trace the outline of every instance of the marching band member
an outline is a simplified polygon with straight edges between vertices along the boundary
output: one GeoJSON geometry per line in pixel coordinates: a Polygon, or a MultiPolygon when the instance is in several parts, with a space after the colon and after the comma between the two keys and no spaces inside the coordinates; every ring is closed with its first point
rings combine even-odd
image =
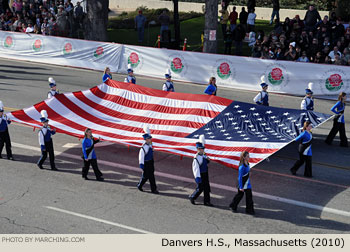
{"type": "Polygon", "coordinates": [[[1,154],[5,143],[6,145],[7,158],[10,160],[14,160],[13,157],[11,147],[11,142],[8,127],[9,124],[11,124],[11,120],[7,118],[6,114],[4,114],[4,107],[2,101],[0,101],[0,159],[2,158],[1,154]]]}
{"type": "Polygon", "coordinates": [[[89,178],[87,177],[90,165],[90,163],[92,167],[95,174],[97,182],[98,181],[102,181],[104,180],[103,175],[99,169],[97,163],[97,159],[94,148],[94,145],[100,141],[100,139],[96,139],[96,140],[93,138],[91,129],[87,128],[84,133],[84,138],[82,142],[82,147],[84,163],[84,166],[82,170],[82,176],[85,180],[89,180],[89,178]]]}
{"type": "Polygon", "coordinates": [[[43,164],[47,157],[47,153],[49,153],[50,163],[51,169],[53,170],[57,170],[54,160],[54,150],[52,138],[51,136],[55,134],[56,130],[55,129],[51,130],[50,126],[48,126],[48,115],[46,110],[43,110],[40,112],[42,117],[40,119],[43,125],[39,131],[39,143],[41,147],[41,152],[42,154],[40,158],[37,163],[37,166],[41,169],[43,169],[43,164]]]}
{"type": "Polygon", "coordinates": [[[343,147],[348,147],[348,141],[346,136],[345,127],[345,121],[344,116],[346,101],[346,94],[345,92],[341,92],[338,97],[338,101],[331,109],[332,112],[336,114],[336,115],[333,121],[334,121],[333,126],[326,140],[325,139],[326,144],[331,145],[334,138],[338,132],[339,130],[340,140],[340,146],[343,147]]]}
{"type": "Polygon", "coordinates": [[[217,90],[216,82],[216,78],[215,77],[212,77],[209,79],[209,83],[207,87],[204,92],[205,93],[209,95],[213,95],[216,96],[217,90]]]}
{"type": "Polygon", "coordinates": [[[108,79],[112,79],[112,75],[110,71],[110,68],[108,67],[106,67],[104,71],[102,79],[103,83],[105,83],[108,79]]]}
{"type": "Polygon", "coordinates": [[[192,168],[195,179],[196,184],[197,182],[197,187],[190,197],[190,202],[195,205],[195,201],[204,190],[204,205],[209,206],[213,206],[213,205],[210,201],[210,188],[208,172],[208,164],[210,161],[209,157],[204,153],[205,145],[205,139],[203,134],[199,138],[199,142],[196,143],[197,153],[194,157],[192,164],[192,168]]]}
{"type": "Polygon", "coordinates": [[[174,92],[174,87],[173,83],[171,79],[171,74],[170,69],[167,69],[167,73],[165,75],[166,81],[163,85],[162,91],[163,89],[163,91],[174,92]]]}
{"type": "Polygon", "coordinates": [[[238,179],[238,192],[233,199],[230,205],[228,206],[233,210],[231,211],[237,212],[237,208],[239,203],[245,194],[246,196],[246,213],[254,215],[255,214],[253,201],[252,198],[252,192],[249,174],[250,176],[249,156],[249,152],[245,151],[243,151],[240,156],[239,170],[238,179]]]}
{"type": "Polygon", "coordinates": [[[59,91],[56,91],[56,84],[55,80],[51,77],[47,80],[49,81],[50,91],[48,93],[48,98],[50,98],[56,95],[57,94],[59,94],[59,91]]]}
{"type": "Polygon", "coordinates": [[[269,99],[267,89],[268,89],[268,85],[265,81],[265,75],[261,76],[261,82],[260,86],[262,87],[262,91],[257,94],[253,99],[256,104],[265,106],[269,106],[269,99]]]}
{"type": "Polygon", "coordinates": [[[148,178],[150,183],[151,188],[151,192],[155,194],[159,194],[156,184],[155,180],[154,171],[154,161],[153,157],[152,140],[152,136],[151,136],[149,128],[146,126],[144,129],[145,134],[142,135],[145,141],[145,142],[142,146],[139,152],[139,165],[140,167],[143,171],[142,176],[137,186],[137,188],[141,191],[143,191],[142,186],[147,182],[148,178]]]}
{"type": "Polygon", "coordinates": [[[304,177],[312,177],[312,151],[311,147],[312,143],[312,132],[311,134],[312,125],[310,121],[305,121],[303,127],[303,132],[294,140],[297,141],[301,141],[300,145],[299,146],[299,158],[294,165],[290,170],[293,175],[296,175],[297,170],[302,166],[305,161],[304,177]]]}
{"type": "Polygon", "coordinates": [[[124,82],[135,84],[136,84],[136,78],[133,74],[133,70],[130,63],[129,65],[128,63],[128,70],[127,68],[128,76],[125,78],[124,82]]]}
{"type": "Polygon", "coordinates": [[[312,89],[313,83],[310,82],[307,89],[305,89],[306,95],[302,101],[301,104],[301,110],[309,110],[313,111],[314,109],[314,100],[312,95],[313,95],[312,89]]]}

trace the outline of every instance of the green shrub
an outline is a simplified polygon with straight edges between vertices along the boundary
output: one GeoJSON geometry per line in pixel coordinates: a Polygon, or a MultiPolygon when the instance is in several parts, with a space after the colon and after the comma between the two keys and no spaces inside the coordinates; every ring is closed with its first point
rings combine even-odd
{"type": "MultiPolygon", "coordinates": [[[[137,15],[139,10],[142,10],[143,14],[146,18],[147,19],[146,26],[147,26],[149,22],[153,20],[157,22],[157,25],[161,25],[156,21],[158,20],[158,16],[165,10],[167,11],[169,16],[170,16],[170,22],[173,23],[173,12],[168,10],[167,8],[151,9],[149,9],[145,6],[139,6],[135,11],[129,12],[122,12],[119,16],[115,17],[109,19],[108,28],[109,29],[130,29],[134,28],[134,20],[137,15]]],[[[203,16],[203,14],[202,13],[198,13],[191,11],[193,12],[179,12],[179,17],[180,21],[182,21],[190,19],[197,17],[203,16]]]]}

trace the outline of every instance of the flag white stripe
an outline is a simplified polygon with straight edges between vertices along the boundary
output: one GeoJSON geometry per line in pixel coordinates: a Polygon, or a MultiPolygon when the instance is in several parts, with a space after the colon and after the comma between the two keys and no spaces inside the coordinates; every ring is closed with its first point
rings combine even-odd
{"type": "Polygon", "coordinates": [[[123,89],[111,87],[105,84],[97,86],[103,92],[112,95],[116,95],[134,102],[139,102],[148,104],[161,105],[166,104],[165,106],[169,107],[178,108],[185,108],[192,109],[196,108],[210,110],[217,112],[220,112],[226,108],[227,106],[215,104],[215,103],[197,101],[181,100],[173,99],[166,97],[159,97],[142,94],[123,89]]]}
{"type": "Polygon", "coordinates": [[[141,110],[132,108],[116,103],[106,100],[100,98],[96,96],[89,90],[83,92],[86,97],[87,98],[92,101],[107,108],[111,109],[127,114],[152,118],[168,120],[175,120],[173,121],[182,120],[196,122],[205,124],[214,118],[199,115],[183,114],[162,113],[150,110],[141,110]]]}

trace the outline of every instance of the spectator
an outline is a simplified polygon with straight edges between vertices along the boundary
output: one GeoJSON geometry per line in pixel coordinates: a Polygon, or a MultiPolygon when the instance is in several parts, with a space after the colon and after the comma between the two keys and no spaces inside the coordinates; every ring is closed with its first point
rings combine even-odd
{"type": "Polygon", "coordinates": [[[164,41],[165,38],[163,38],[163,31],[168,31],[169,29],[170,19],[169,15],[168,15],[166,10],[163,10],[162,14],[158,17],[158,21],[159,21],[161,25],[160,30],[161,41],[164,41]]]}
{"type": "Polygon", "coordinates": [[[31,22],[27,24],[29,25],[28,26],[25,31],[27,33],[33,33],[34,32],[34,28],[31,22]]]}
{"type": "Polygon", "coordinates": [[[143,43],[144,37],[144,32],[146,20],[146,17],[142,15],[142,10],[139,10],[139,14],[135,17],[135,29],[137,30],[138,34],[138,41],[139,43],[143,43]]]}
{"type": "Polygon", "coordinates": [[[315,26],[319,20],[321,20],[320,14],[319,13],[315,8],[313,4],[312,3],[309,7],[309,8],[305,15],[304,19],[305,27],[307,31],[313,31],[315,27],[315,26]]]}
{"type": "Polygon", "coordinates": [[[226,36],[226,32],[228,20],[229,18],[229,14],[227,10],[227,7],[223,7],[222,10],[218,11],[221,13],[220,22],[222,28],[222,32],[224,40],[225,40],[226,36]]]}
{"type": "Polygon", "coordinates": [[[331,28],[332,32],[332,36],[334,40],[338,40],[342,37],[343,37],[345,33],[345,29],[343,23],[342,25],[341,20],[339,17],[336,21],[336,24],[332,27],[331,28]]]}
{"type": "Polygon", "coordinates": [[[275,59],[278,60],[284,60],[284,55],[282,51],[282,48],[279,46],[277,46],[277,51],[275,55],[275,59]]]}
{"type": "Polygon", "coordinates": [[[317,52],[317,53],[314,59],[312,59],[314,63],[324,63],[324,59],[322,57],[322,53],[321,52],[317,52]]]}
{"type": "Polygon", "coordinates": [[[243,25],[239,24],[234,31],[235,50],[235,55],[240,56],[242,55],[242,46],[244,38],[246,33],[244,28],[243,25]]]}
{"type": "Polygon", "coordinates": [[[236,11],[236,7],[233,7],[233,9],[229,16],[230,25],[230,29],[232,33],[235,29],[237,25],[238,13],[236,11]]]}
{"type": "Polygon", "coordinates": [[[253,47],[255,45],[256,41],[255,32],[250,32],[249,35],[249,40],[248,45],[249,47],[253,47]]]}
{"type": "Polygon", "coordinates": [[[299,38],[298,42],[301,47],[303,51],[307,51],[309,49],[310,41],[309,36],[307,34],[306,30],[303,30],[299,38]]]}
{"type": "Polygon", "coordinates": [[[255,11],[255,9],[252,9],[250,13],[249,12],[247,21],[248,27],[248,32],[255,31],[255,24],[256,14],[254,13],[255,11]]]}
{"type": "Polygon", "coordinates": [[[336,55],[335,53],[334,64],[335,65],[342,65],[342,62],[341,57],[339,53],[337,53],[336,55]]]}
{"type": "Polygon", "coordinates": [[[275,35],[280,36],[282,34],[283,30],[283,26],[279,20],[280,19],[276,19],[275,22],[274,30],[275,34],[275,35]]]}
{"type": "Polygon", "coordinates": [[[239,17],[240,25],[241,23],[244,27],[246,31],[247,29],[247,22],[248,14],[245,10],[245,7],[242,7],[242,11],[240,12],[239,17]]]}
{"type": "Polygon", "coordinates": [[[48,18],[44,18],[44,21],[41,26],[41,33],[44,35],[49,35],[49,27],[48,18]]]}
{"type": "Polygon", "coordinates": [[[23,4],[22,0],[18,0],[14,2],[13,2],[12,6],[14,10],[15,13],[18,14],[22,13],[23,5],[23,4]]]}
{"type": "Polygon", "coordinates": [[[303,55],[296,60],[298,62],[310,62],[310,60],[309,60],[305,51],[303,51],[302,54],[303,55]]]}
{"type": "Polygon", "coordinates": [[[83,18],[84,13],[83,10],[82,5],[81,7],[80,2],[77,2],[77,5],[75,9],[75,14],[76,22],[80,29],[81,25],[83,18]]]}
{"type": "Polygon", "coordinates": [[[262,56],[262,48],[260,42],[257,42],[254,46],[253,48],[252,57],[259,58],[262,56]]]}
{"type": "Polygon", "coordinates": [[[328,17],[329,16],[325,15],[322,21],[318,22],[316,26],[317,30],[318,29],[325,27],[327,29],[325,29],[328,34],[330,34],[331,27],[329,21],[328,22],[328,17]]]}
{"type": "Polygon", "coordinates": [[[333,51],[331,51],[328,55],[331,59],[333,62],[335,59],[335,57],[337,54],[341,57],[342,54],[340,53],[337,46],[336,45],[333,49],[333,51]]]}
{"type": "Polygon", "coordinates": [[[224,53],[225,54],[231,54],[231,51],[233,36],[229,28],[226,33],[226,37],[224,41],[225,46],[224,53]]]}
{"type": "Polygon", "coordinates": [[[285,58],[285,60],[294,61],[296,58],[296,54],[295,47],[296,43],[295,42],[291,42],[293,43],[290,43],[289,48],[289,50],[285,52],[284,56],[285,58]]]}
{"type": "Polygon", "coordinates": [[[285,36],[288,36],[288,38],[291,32],[290,20],[289,17],[286,17],[284,22],[283,25],[283,30],[285,34],[285,36]]]}
{"type": "Polygon", "coordinates": [[[304,27],[304,22],[301,20],[299,15],[296,15],[295,18],[294,17],[292,21],[291,19],[290,25],[292,29],[296,34],[300,34],[302,31],[304,27]]]}
{"type": "Polygon", "coordinates": [[[275,16],[276,16],[276,18],[279,22],[279,13],[280,7],[279,0],[272,0],[273,8],[272,14],[271,16],[270,25],[272,24],[275,16]]]}
{"type": "Polygon", "coordinates": [[[58,36],[66,36],[67,26],[67,13],[64,9],[64,6],[62,5],[61,4],[58,8],[58,12],[56,18],[57,20],[58,36]]]}

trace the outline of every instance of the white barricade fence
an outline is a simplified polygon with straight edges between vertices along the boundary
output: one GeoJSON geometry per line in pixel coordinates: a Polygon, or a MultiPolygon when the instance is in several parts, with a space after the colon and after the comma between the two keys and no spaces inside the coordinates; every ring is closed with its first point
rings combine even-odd
{"type": "Polygon", "coordinates": [[[216,77],[218,87],[236,88],[248,90],[260,90],[260,79],[263,74],[270,91],[295,95],[304,95],[309,82],[314,82],[313,91],[315,95],[336,95],[343,91],[350,92],[350,67],[344,66],[282,61],[257,59],[249,57],[242,57],[154,48],[88,41],[57,37],[7,32],[0,31],[0,56],[10,58],[52,64],[86,68],[98,70],[103,70],[106,66],[110,67],[112,72],[126,73],[128,64],[132,65],[135,75],[140,75],[163,78],[167,68],[170,69],[174,80],[206,84],[211,76],[216,77]]]}
{"type": "Polygon", "coordinates": [[[166,69],[170,69],[174,80],[188,81],[202,84],[207,83],[211,76],[216,77],[218,86],[251,90],[260,90],[261,76],[265,76],[266,83],[269,84],[269,90],[274,92],[291,94],[296,95],[304,95],[309,82],[314,82],[313,89],[315,95],[338,95],[341,91],[350,92],[350,68],[346,66],[341,66],[307,63],[257,59],[249,57],[242,57],[223,55],[192,52],[124,45],[124,47],[119,72],[125,72],[127,67],[128,63],[132,64],[135,74],[138,74],[163,78],[165,73],[166,69]]]}
{"type": "Polygon", "coordinates": [[[33,34],[9,32],[0,31],[0,55],[7,58],[37,62],[51,64],[67,66],[86,68],[98,70],[103,70],[107,66],[111,68],[111,71],[117,71],[120,60],[122,45],[118,44],[98,42],[73,39],[60,37],[46,36],[33,34]]]}

